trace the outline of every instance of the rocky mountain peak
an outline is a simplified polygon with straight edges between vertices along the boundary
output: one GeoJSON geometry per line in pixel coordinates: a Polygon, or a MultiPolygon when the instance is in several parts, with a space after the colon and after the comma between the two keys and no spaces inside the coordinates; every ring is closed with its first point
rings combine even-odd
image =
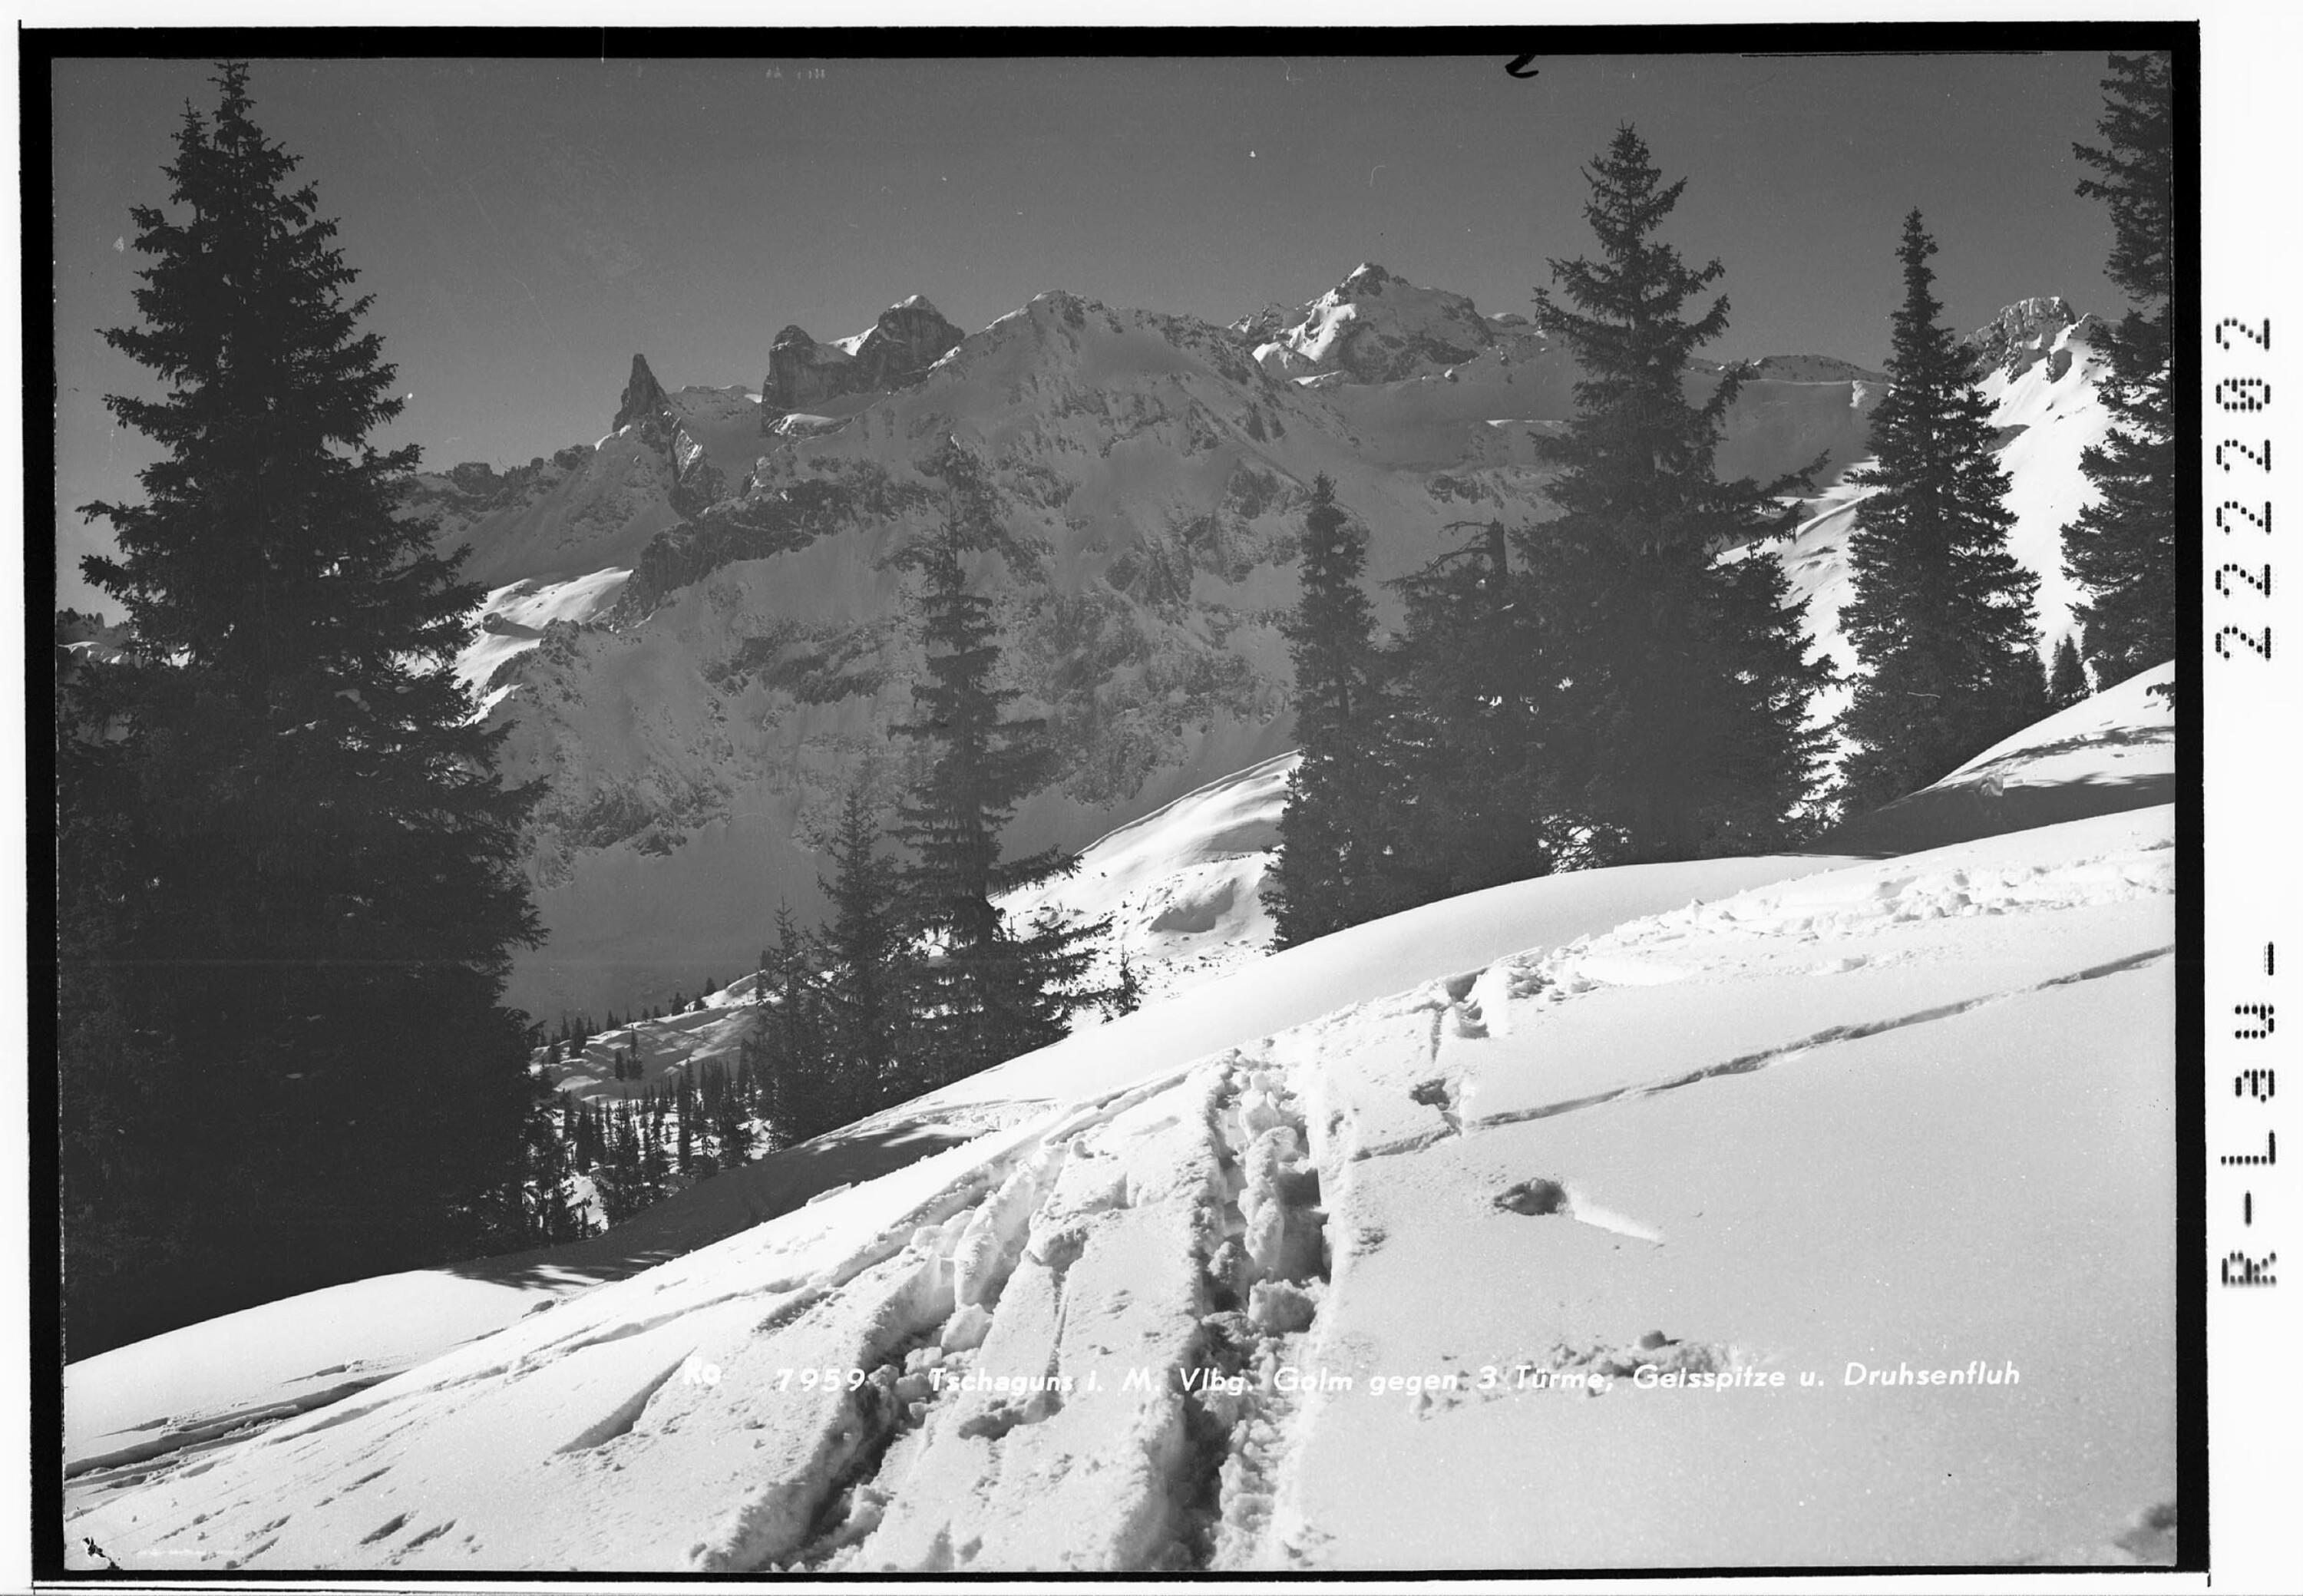
{"type": "Polygon", "coordinates": [[[2026,298],[2004,308],[1993,320],[1968,335],[1962,342],[1973,350],[1973,369],[1978,377],[1998,368],[2013,377],[2047,357],[2064,330],[2081,319],[2062,296],[2048,295],[2026,298]]]}
{"type": "Polygon", "coordinates": [[[668,394],[653,373],[644,355],[635,353],[630,376],[624,390],[610,431],[620,432],[628,426],[668,412],[668,394]]]}
{"type": "Polygon", "coordinates": [[[771,346],[769,372],[761,387],[763,411],[781,414],[850,394],[888,392],[911,385],[964,338],[960,329],[942,316],[924,296],[915,294],[882,311],[866,333],[835,343],[820,343],[797,325],[785,327],[771,346]]]}
{"type": "Polygon", "coordinates": [[[1277,306],[1234,325],[1234,331],[1254,349],[1256,360],[1274,375],[1301,381],[1318,379],[1371,384],[1440,375],[1489,356],[1501,367],[1540,359],[1545,342],[1521,319],[1484,317],[1465,294],[1418,285],[1373,262],[1363,262],[1322,296],[1291,311],[1277,306]]]}

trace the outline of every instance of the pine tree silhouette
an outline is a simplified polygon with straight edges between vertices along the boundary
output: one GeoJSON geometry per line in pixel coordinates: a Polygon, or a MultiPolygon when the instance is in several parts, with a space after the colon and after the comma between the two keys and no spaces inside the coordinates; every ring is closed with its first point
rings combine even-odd
{"type": "Polygon", "coordinates": [[[1552,854],[1537,795],[1544,786],[1537,762],[1544,690],[1538,639],[1530,624],[1536,607],[1520,602],[1502,522],[1476,526],[1473,539],[1394,585],[1405,598],[1405,621],[1394,667],[1400,690],[1390,756],[1412,798],[1413,823],[1405,828],[1407,879],[1418,902],[1546,874],[1552,854]]]}
{"type": "Polygon", "coordinates": [[[1574,418],[1544,451],[1560,471],[1545,491],[1565,513],[1515,536],[1524,574],[1514,593],[1526,608],[1547,694],[1540,798],[1564,841],[1558,866],[1638,862],[1780,847],[1813,823],[1822,737],[1805,724],[1810,697],[1832,674],[1820,656],[1811,663],[1776,561],[1720,555],[1791,531],[1799,512],[1773,500],[1809,481],[1815,467],[1768,485],[1717,481],[1713,464],[1724,416],[1742,387],[1741,369],[1728,371],[1702,405],[1691,404],[1684,388],[1694,350],[1724,333],[1729,308],[1724,296],[1691,321],[1681,309],[1725,274],[1717,260],[1693,269],[1654,234],[1678,202],[1685,182],[1665,184],[1642,139],[1626,125],[1586,174],[1599,258],[1550,262],[1561,299],[1538,289],[1535,322],[1566,345],[1582,370],[1574,418]]]}
{"type": "Polygon", "coordinates": [[[2080,181],[2076,192],[2106,201],[2115,238],[2106,271],[2133,304],[2109,336],[2110,370],[2101,390],[2113,423],[2102,445],[2084,452],[2081,466],[2098,495],[2063,531],[2064,570],[2088,595],[2074,612],[2085,629],[2085,653],[2098,684],[2106,687],[2176,656],[2179,595],[2183,590],[2177,492],[2180,475],[2174,423],[2173,252],[2175,154],[2172,58],[2164,54],[2111,57],[2100,148],[2075,144],[2074,155],[2103,175],[2080,181]]]}
{"type": "Polygon", "coordinates": [[[899,1060],[905,1054],[911,1004],[916,1000],[920,971],[903,910],[903,874],[895,861],[880,854],[881,831],[867,791],[861,782],[850,788],[843,803],[839,828],[827,848],[834,874],[819,883],[831,905],[831,914],[814,939],[823,973],[821,992],[830,1046],[860,1113],[897,1099],[899,1060]]]}
{"type": "Polygon", "coordinates": [[[1262,890],[1275,923],[1277,946],[1287,948],[1407,906],[1397,882],[1403,832],[1388,801],[1396,766],[1388,748],[1387,664],[1377,646],[1373,607],[1359,582],[1365,565],[1365,537],[1335,501],[1333,482],[1323,474],[1315,478],[1304,522],[1300,597],[1294,613],[1280,624],[1294,663],[1299,765],[1290,778],[1278,852],[1262,890]]]}
{"type": "Polygon", "coordinates": [[[812,948],[788,904],[780,906],[769,971],[771,1010],[751,1043],[751,1058],[765,1081],[765,1107],[779,1149],[848,1123],[865,1109],[853,1082],[826,1053],[826,1024],[812,948]]]}
{"type": "Polygon", "coordinates": [[[2089,696],[2092,691],[2078,646],[2071,634],[2066,633],[2059,641],[2054,655],[2048,693],[2050,708],[2057,710],[2069,706],[2089,696]]]}
{"type": "MultiPolygon", "coordinates": [[[[114,992],[138,1034],[200,1083],[160,1137],[178,1203],[179,1272],[121,1282],[103,1303],[67,1283],[77,1356],[118,1331],[143,1334],[276,1293],[467,1254],[479,1237],[528,1112],[525,1020],[498,1006],[510,948],[537,941],[537,924],[516,866],[519,829],[537,791],[502,786],[492,767],[503,731],[485,729],[449,666],[480,593],[431,548],[431,527],[401,512],[400,488],[418,458],[413,446],[379,453],[367,439],[401,410],[377,336],[357,330],[367,308],[310,186],[291,187],[296,160],[254,123],[245,64],[224,63],[213,117],[185,108],[166,174],[172,207],[133,207],[139,321],[105,338],[165,385],[158,397],[109,396],[112,412],[164,452],[140,476],[143,501],[84,506],[111,524],[119,552],[83,562],[89,580],[123,604],[137,636],[133,658],[100,672],[66,724],[104,713],[126,734],[71,762],[65,824],[102,847],[63,849],[65,912],[100,919],[106,958],[145,973],[114,992]]],[[[65,1212],[101,1214],[112,1203],[101,1177],[67,1192],[65,1212]]],[[[83,1248],[72,1269],[94,1288],[102,1260],[83,1248]]]]}
{"type": "Polygon", "coordinates": [[[1141,981],[1124,950],[1120,958],[1117,979],[1106,1001],[1105,1010],[1109,1017],[1117,1018],[1137,1011],[1142,1007],[1143,997],[1141,981]]]}
{"type": "Polygon", "coordinates": [[[910,1062],[920,1086],[941,1084],[1050,1043],[1067,1033],[1071,1013],[1097,1001],[1078,984],[1091,957],[1084,944],[1109,926],[1045,917],[1020,935],[1008,926],[993,899],[1010,890],[1073,870],[1076,859],[1052,849],[1014,861],[1001,858],[1000,832],[1023,799],[1050,779],[1054,760],[1041,722],[1008,714],[1021,693],[996,683],[1000,653],[992,599],[969,588],[967,557],[1013,549],[1002,530],[981,463],[952,443],[934,465],[947,487],[946,519],[899,553],[896,564],[920,576],[916,622],[926,655],[926,679],[913,689],[917,719],[892,728],[926,750],[925,770],[898,813],[898,836],[914,855],[904,877],[910,917],[942,946],[921,975],[920,1043],[910,1062]]]}
{"type": "Polygon", "coordinates": [[[1928,259],[1937,249],[1916,209],[1906,216],[1900,249],[1906,295],[1894,319],[1889,389],[1871,416],[1869,431],[1877,462],[1849,478],[1875,491],[1861,501],[1849,553],[1854,596],[1843,611],[1842,626],[1866,668],[1839,726],[1852,746],[1842,772],[1850,807],[1874,808],[1933,781],[2042,714],[2046,686],[2037,653],[2031,600],[2037,582],[2006,551],[2006,535],[2015,518],[2004,503],[2009,480],[1996,461],[1990,406],[1970,378],[1969,354],[1941,320],[1928,259]]]}

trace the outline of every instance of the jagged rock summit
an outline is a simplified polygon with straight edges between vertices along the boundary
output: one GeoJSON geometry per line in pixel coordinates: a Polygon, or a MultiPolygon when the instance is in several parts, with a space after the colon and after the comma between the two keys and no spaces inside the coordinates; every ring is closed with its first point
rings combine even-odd
{"type": "Polygon", "coordinates": [[[628,426],[669,416],[668,394],[653,373],[643,353],[634,354],[630,376],[620,396],[620,404],[610,429],[612,433],[620,433],[628,426]]]}
{"type": "Polygon", "coordinates": [[[2052,361],[2049,380],[2059,380],[2072,359],[2070,343],[2092,341],[2092,334],[2105,325],[2098,317],[2079,315],[2061,295],[2027,297],[2003,308],[1991,322],[1970,334],[1963,342],[1974,351],[1973,370],[1978,379],[1995,370],[2004,370],[2012,379],[2043,360],[2052,361]]]}
{"type": "Polygon", "coordinates": [[[882,312],[873,327],[856,336],[829,343],[820,342],[797,325],[786,325],[771,346],[768,373],[761,386],[763,419],[851,395],[881,393],[912,385],[965,338],[960,329],[942,316],[924,296],[914,295],[882,312]]]}
{"type": "Polygon", "coordinates": [[[1549,344],[1518,315],[1484,316],[1464,294],[1419,286],[1374,263],[1362,263],[1328,292],[1295,309],[1278,305],[1233,324],[1231,330],[1251,345],[1257,362],[1274,375],[1304,382],[1384,383],[1448,374],[1487,357],[1503,367],[1532,362],[1547,352],[1549,344]]]}

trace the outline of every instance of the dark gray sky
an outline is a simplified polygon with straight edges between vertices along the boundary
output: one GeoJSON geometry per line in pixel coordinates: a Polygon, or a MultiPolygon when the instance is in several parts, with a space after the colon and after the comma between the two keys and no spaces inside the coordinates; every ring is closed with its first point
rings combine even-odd
{"type": "MultiPolygon", "coordinates": [[[[2095,141],[2105,58],[2087,55],[1548,57],[1533,80],[1508,78],[1499,58],[800,62],[257,61],[250,81],[258,124],[299,156],[365,291],[409,404],[387,442],[419,442],[430,464],[520,462],[604,432],[636,350],[667,385],[758,384],[774,334],[795,322],[822,340],[862,331],[882,307],[917,291],[969,331],[1056,287],[1108,302],[1228,321],[1275,300],[1302,303],[1371,259],[1417,283],[1468,292],[1484,311],[1524,310],[1548,258],[1588,252],[1581,171],[1624,121],[1637,124],[1666,173],[1690,180],[1669,234],[1692,258],[1721,258],[1734,316],[1718,357],[1814,351],[1878,365],[1900,287],[1894,253],[1902,213],[1918,205],[1939,243],[1937,292],[1961,327],[2027,294],[2063,293],[2082,311],[2122,304],[2101,269],[2110,238],[2102,207],[2074,196],[2073,140],[2095,141]]],[[[196,63],[61,62],[54,101],[61,603],[101,604],[77,577],[77,558],[105,535],[70,511],[92,496],[130,496],[148,446],[114,426],[101,395],[153,387],[94,331],[133,317],[130,204],[159,203],[181,106],[212,107],[211,68],[196,63]]]]}

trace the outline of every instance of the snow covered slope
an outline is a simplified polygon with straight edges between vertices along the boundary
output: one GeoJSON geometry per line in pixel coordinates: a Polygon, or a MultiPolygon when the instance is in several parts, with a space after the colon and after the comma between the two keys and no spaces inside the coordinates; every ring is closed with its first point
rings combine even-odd
{"type": "Polygon", "coordinates": [[[1290,752],[1225,777],[1110,832],[1083,849],[1076,874],[1009,895],[1001,905],[1021,925],[1043,907],[1113,924],[1088,979],[1102,985],[1114,981],[1124,956],[1150,1001],[1189,990],[1268,956],[1275,927],[1260,893],[1276,849],[1287,784],[1300,756],[1290,752]]]}
{"type": "Polygon", "coordinates": [[[1982,752],[1935,783],[1835,828],[1818,844],[1839,851],[1872,854],[1907,852],[1977,837],[2172,802],[2175,795],[2175,741],[2171,688],[2175,669],[2172,663],[2149,670],[2064,710],[1982,752]]]}
{"type": "Polygon", "coordinates": [[[2164,1560],[2173,1484],[2172,856],[2165,806],[2001,836],[1885,862],[1729,861],[1554,878],[1437,905],[1309,945],[882,1117],[984,1114],[977,1137],[559,1305],[244,1442],[75,1481],[67,1533],[129,1568],[898,1570],[1496,1568],[1656,1564],[2164,1560]]]}
{"type": "MultiPolygon", "coordinates": [[[[1817,859],[1788,856],[1652,866],[1522,883],[1361,927],[1204,984],[1188,1003],[1157,1004],[1047,1051],[701,1183],[586,1242],[325,1289],[188,1328],[72,1364],[64,1377],[68,1467],[139,1473],[143,1461],[304,1409],[350,1380],[367,1384],[537,1310],[542,1304],[709,1245],[803,1204],[824,1190],[870,1178],[958,1139],[1016,1123],[1096,1079],[1128,1080],[1248,1032],[1296,1026],[1371,991],[1431,978],[1501,956],[1537,935],[1564,939],[1599,928],[1621,916],[1817,868],[1817,859]]],[[[556,1078],[559,1087],[587,1099],[633,1090],[607,1073],[612,1050],[633,1047],[654,1084],[683,1064],[725,1051],[750,1022],[748,978],[707,998],[705,1009],[610,1032],[556,1078]]],[[[1181,805],[1160,833],[1183,871],[1225,842],[1224,815],[1255,814],[1259,800],[1231,806],[1221,785],[1181,805]]],[[[1137,871],[1118,876],[1157,888],[1164,878],[1146,830],[1131,829],[1137,871]]],[[[1269,772],[1231,790],[1251,795],[1269,786],[1269,772]]],[[[1164,972],[1147,961],[1145,984],[1156,993],[1164,972]]],[[[1213,975],[1185,962],[1176,980],[1213,975]]]]}

